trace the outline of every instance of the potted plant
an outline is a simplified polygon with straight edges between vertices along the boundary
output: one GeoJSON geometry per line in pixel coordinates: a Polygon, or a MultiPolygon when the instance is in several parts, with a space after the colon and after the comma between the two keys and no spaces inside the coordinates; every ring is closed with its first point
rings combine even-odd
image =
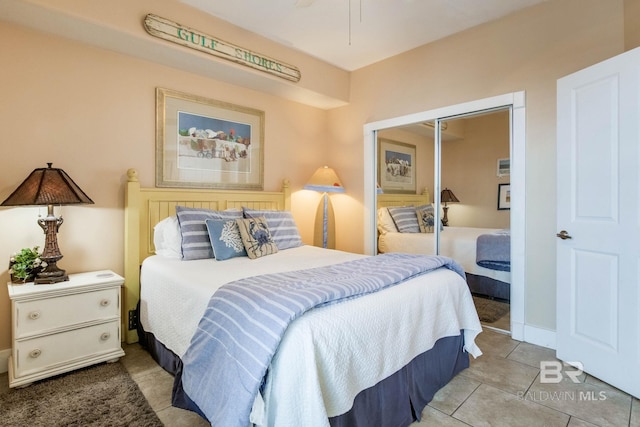
{"type": "Polygon", "coordinates": [[[40,259],[40,255],[38,251],[39,247],[36,246],[32,248],[23,248],[18,252],[13,254],[10,259],[9,270],[12,283],[23,283],[33,281],[38,273],[44,268],[46,267],[46,263],[40,259]]]}

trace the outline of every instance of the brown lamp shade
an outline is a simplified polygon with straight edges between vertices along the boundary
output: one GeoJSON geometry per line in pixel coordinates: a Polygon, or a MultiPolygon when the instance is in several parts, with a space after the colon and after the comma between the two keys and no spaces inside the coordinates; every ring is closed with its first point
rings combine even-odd
{"type": "Polygon", "coordinates": [[[36,168],[25,180],[1,205],[6,206],[52,205],[90,204],[94,203],[62,169],[52,168],[52,164],[48,162],[48,168],[36,168]]]}
{"type": "Polygon", "coordinates": [[[460,202],[450,189],[445,188],[445,189],[441,191],[441,195],[440,199],[443,204],[444,202],[443,211],[443,216],[441,220],[443,226],[448,226],[448,209],[447,203],[454,202],[460,202]]]}
{"type": "Polygon", "coordinates": [[[57,263],[63,256],[59,249],[57,241],[57,233],[63,222],[63,218],[54,216],[54,205],[92,204],[94,203],[62,169],[52,168],[52,163],[47,163],[48,167],[35,169],[25,180],[1,205],[6,206],[31,206],[46,205],[48,215],[44,218],[38,218],[38,224],[45,232],[45,243],[43,251],[40,255],[44,268],[39,270],[34,280],[34,284],[51,284],[69,280],[68,276],[65,271],[57,267],[57,263]]]}
{"type": "Polygon", "coordinates": [[[445,188],[441,193],[441,199],[440,197],[441,202],[447,203],[450,202],[460,202],[454,194],[450,189],[445,188]]]}

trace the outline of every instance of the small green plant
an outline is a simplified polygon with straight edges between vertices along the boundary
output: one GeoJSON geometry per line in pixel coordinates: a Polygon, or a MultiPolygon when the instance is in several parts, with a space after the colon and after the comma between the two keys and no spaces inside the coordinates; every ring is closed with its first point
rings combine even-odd
{"type": "Polygon", "coordinates": [[[19,279],[24,282],[33,277],[43,268],[45,268],[47,264],[40,259],[40,255],[38,251],[39,247],[36,246],[32,248],[23,248],[20,252],[14,253],[10,259],[10,265],[9,274],[14,278],[19,279]]]}

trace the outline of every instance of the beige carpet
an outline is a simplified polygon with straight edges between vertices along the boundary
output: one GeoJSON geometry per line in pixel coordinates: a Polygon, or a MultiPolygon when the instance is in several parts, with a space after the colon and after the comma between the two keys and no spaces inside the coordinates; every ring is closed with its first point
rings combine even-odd
{"type": "Polygon", "coordinates": [[[110,426],[154,427],[163,425],[136,384],[121,364],[119,362],[101,364],[38,382],[28,387],[9,390],[0,395],[0,424],[8,426],[110,426]]]}
{"type": "Polygon", "coordinates": [[[492,323],[499,319],[508,313],[510,309],[510,305],[507,303],[493,300],[486,298],[478,297],[474,295],[473,298],[480,321],[487,323],[492,323]]]}

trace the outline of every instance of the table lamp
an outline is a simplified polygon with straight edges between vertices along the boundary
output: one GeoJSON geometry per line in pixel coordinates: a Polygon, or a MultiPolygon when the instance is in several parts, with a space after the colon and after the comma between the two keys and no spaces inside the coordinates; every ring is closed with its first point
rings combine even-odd
{"type": "Polygon", "coordinates": [[[35,169],[13,193],[3,202],[0,206],[39,206],[46,205],[48,209],[47,218],[38,218],[38,223],[45,233],[45,244],[40,259],[48,265],[38,273],[34,284],[51,284],[69,280],[65,271],[58,268],[57,263],[63,256],[59,249],[57,241],[57,233],[63,222],[63,218],[54,216],[53,205],[93,204],[94,203],[62,169],[52,168],[52,163],[47,163],[48,167],[35,169]]]}
{"type": "Polygon", "coordinates": [[[441,203],[444,203],[443,210],[442,226],[448,226],[448,218],[447,216],[448,212],[448,208],[447,203],[454,202],[460,202],[450,189],[444,188],[446,189],[442,190],[440,199],[441,203]]]}
{"type": "Polygon", "coordinates": [[[303,189],[318,191],[323,193],[323,198],[317,208],[314,232],[314,245],[318,246],[322,245],[323,248],[335,248],[335,222],[333,209],[327,193],[344,193],[345,191],[335,171],[327,165],[316,170],[303,189]]]}

